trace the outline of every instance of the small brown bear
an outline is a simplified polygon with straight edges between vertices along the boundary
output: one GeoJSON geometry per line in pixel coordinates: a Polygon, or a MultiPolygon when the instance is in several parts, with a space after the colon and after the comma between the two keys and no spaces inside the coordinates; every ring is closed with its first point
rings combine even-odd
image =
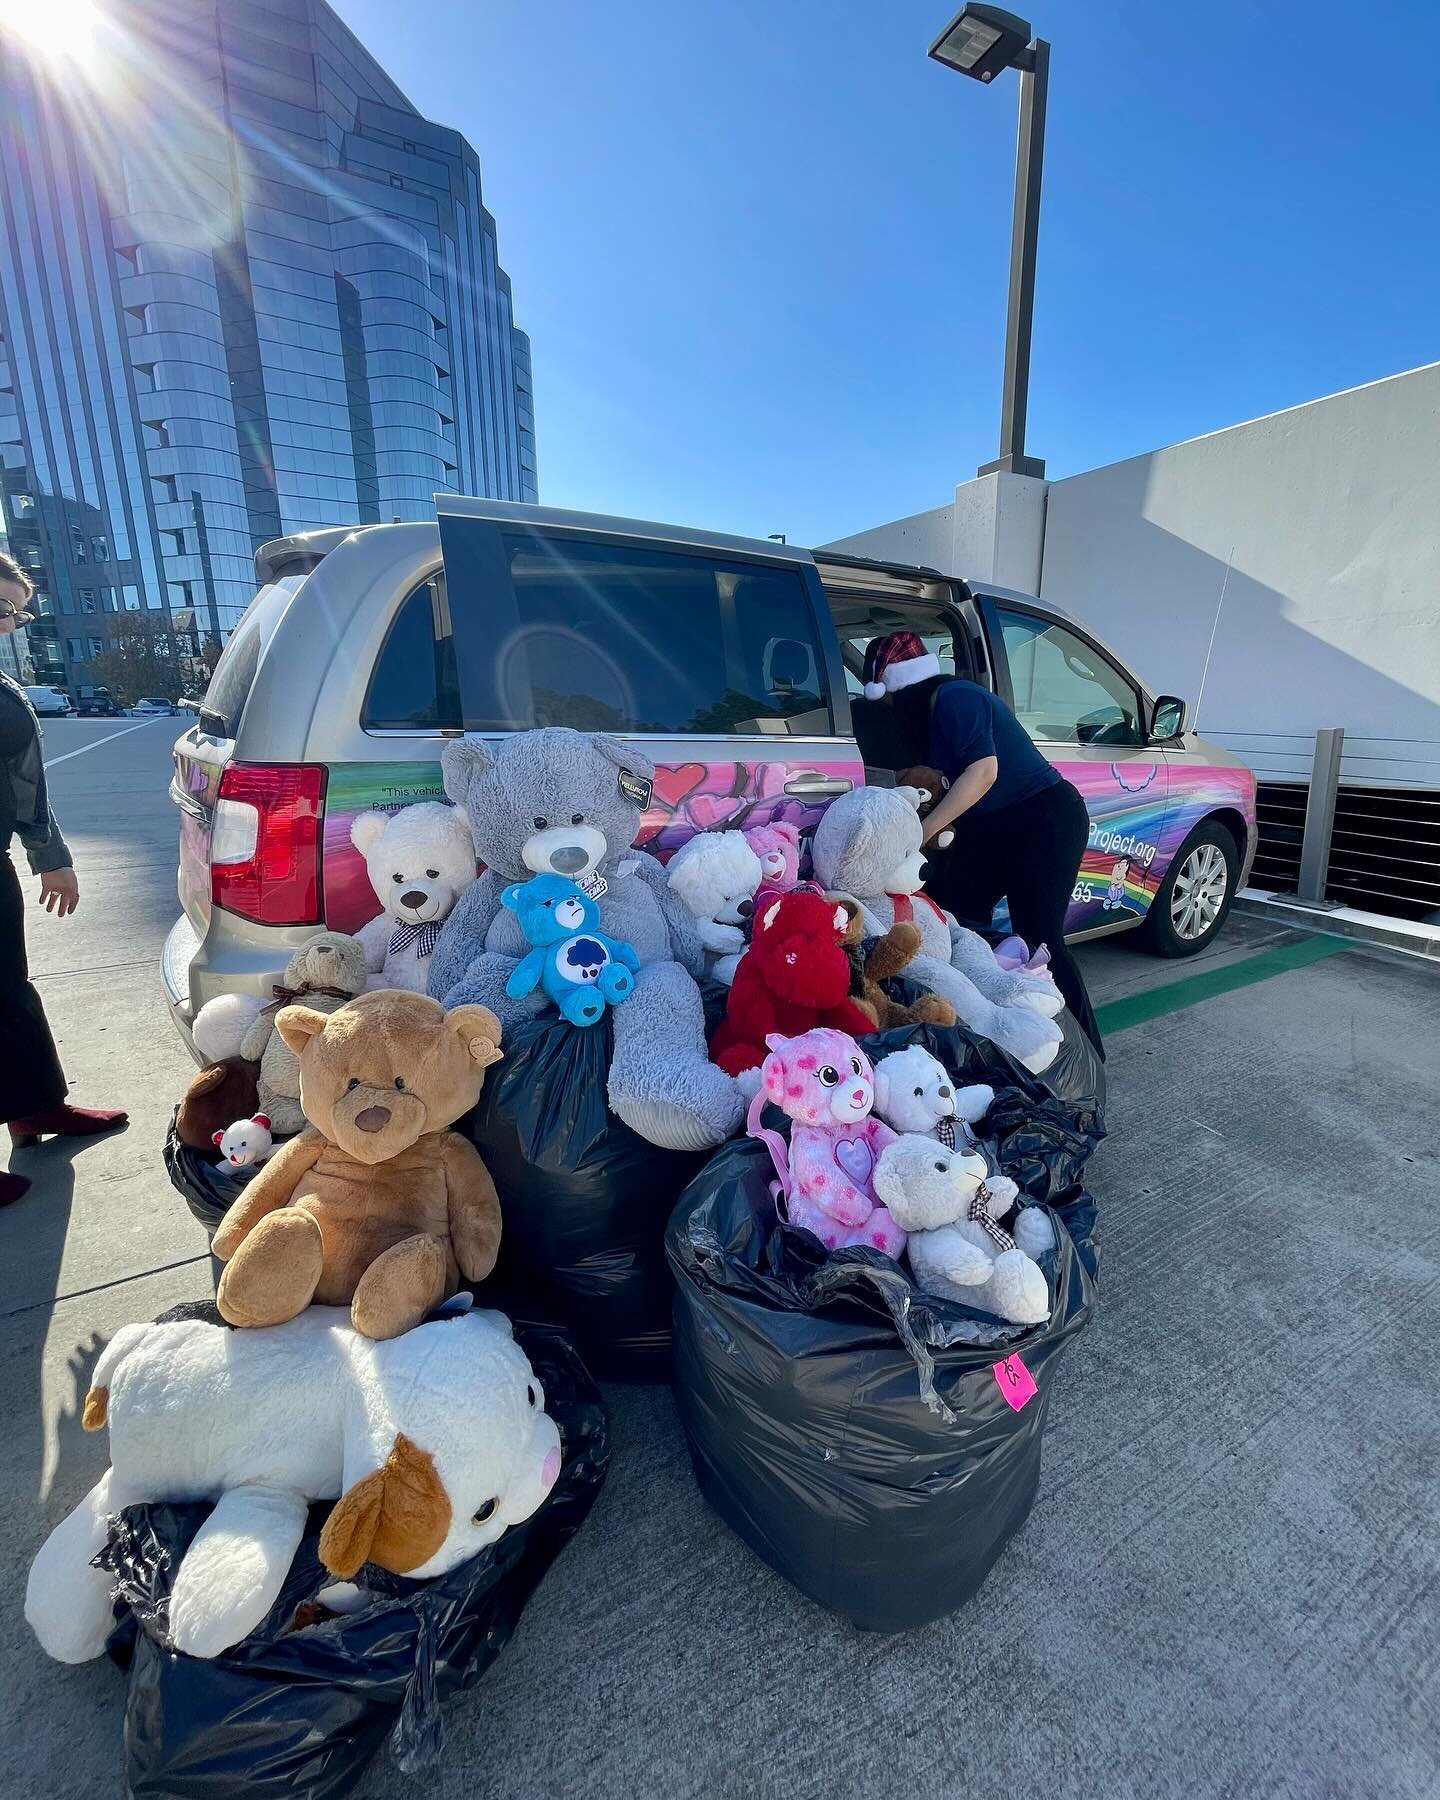
{"type": "Polygon", "coordinates": [[[910,1007],[892,1000],[880,984],[901,974],[920,950],[920,933],[914,923],[898,922],[864,949],[865,927],[860,904],[851,896],[834,892],[825,897],[846,910],[849,920],[843,940],[851,965],[850,995],[859,1009],[872,1018],[878,1031],[909,1024],[953,1025],[956,1021],[955,1009],[943,998],[926,992],[910,1007]]]}
{"type": "Polygon", "coordinates": [[[259,1109],[257,1090],[259,1064],[239,1056],[231,1056],[209,1064],[197,1071],[187,1086],[177,1109],[175,1131],[180,1144],[213,1155],[216,1132],[224,1130],[235,1121],[252,1117],[259,1109]]]}
{"type": "Polygon", "coordinates": [[[493,1182],[473,1144],[447,1128],[476,1103],[487,1066],[501,1058],[499,1022],[486,1007],[469,1003],[448,1011],[424,994],[389,990],[362,995],[328,1016],[304,1005],[286,1006],[276,1017],[276,1030],[299,1059],[301,1099],[309,1126],[266,1164],[227,1214],[214,1238],[214,1254],[227,1264],[216,1298],[221,1315],[234,1326],[265,1326],[290,1320],[310,1304],[349,1305],[355,1329],[375,1340],[399,1336],[460,1287],[489,1276],[498,1255],[502,1218],[493,1182]]]}

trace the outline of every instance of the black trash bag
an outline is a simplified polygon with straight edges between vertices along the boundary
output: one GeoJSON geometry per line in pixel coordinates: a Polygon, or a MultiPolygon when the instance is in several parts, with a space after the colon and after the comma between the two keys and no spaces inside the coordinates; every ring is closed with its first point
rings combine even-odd
{"type": "MultiPolygon", "coordinates": [[[[920,1294],[906,1269],[870,1248],[828,1253],[811,1234],[780,1224],[768,1191],[774,1170],[764,1145],[746,1139],[721,1147],[681,1198],[666,1234],[676,1282],[674,1386],[699,1485],[709,1502],[764,1560],[817,1602],[865,1630],[912,1629],[953,1612],[971,1598],[1035,1502],[1050,1390],[1062,1350],[1088,1318],[1094,1304],[1098,1249],[1094,1199],[1065,1173],[1082,1166],[1090,1145],[1051,1095],[1012,1085],[999,1092],[986,1127],[1003,1170],[1052,1211],[1058,1246],[1041,1260],[1054,1298],[1049,1323],[1034,1327],[1010,1324],[954,1301],[920,1294]],[[1016,1410],[1005,1396],[1021,1398],[1032,1381],[1037,1391],[1016,1410]]],[[[945,1061],[956,1081],[997,1080],[1004,1073],[981,1059],[994,1048],[980,1040],[958,1057],[956,1030],[916,1026],[866,1041],[875,1054],[921,1040],[945,1061]]]]}
{"type": "Polygon", "coordinates": [[[216,1161],[207,1153],[182,1143],[176,1131],[178,1108],[169,1126],[163,1151],[164,1163],[172,1184],[184,1199],[191,1213],[206,1229],[211,1239],[230,1205],[243,1193],[250,1177],[240,1175],[225,1164],[216,1161]]]}
{"type": "Polygon", "coordinates": [[[213,1800],[243,1792],[249,1800],[329,1800],[350,1790],[388,1733],[398,1767],[408,1774],[432,1764],[443,1749],[442,1702],[480,1677],[506,1646],[530,1595],[584,1520],[604,1481],[609,1455],[607,1411],[579,1356],[558,1329],[515,1322],[515,1336],[544,1384],[547,1410],[560,1428],[564,1459],[560,1477],[537,1513],[471,1560],[434,1582],[409,1581],[368,1565],[355,1579],[377,1596],[357,1613],[294,1629],[296,1613],[333,1579],[318,1562],[317,1545],[329,1505],[315,1506],[281,1597],[262,1627],[219,1659],[199,1660],[170,1651],[162,1644],[171,1572],[210,1511],[207,1506],[159,1504],[129,1508],[113,1524],[105,1560],[119,1581],[118,1620],[108,1646],[112,1659],[130,1671],[125,1726],[128,1792],[139,1800],[213,1800]]]}
{"type": "Polygon", "coordinates": [[[671,1285],[664,1254],[664,1226],[676,1200],[706,1157],[656,1148],[608,1111],[607,1090],[613,1029],[608,1015],[595,1026],[578,1028],[551,1013],[506,1032],[503,1059],[489,1071],[477,1108],[457,1125],[475,1144],[496,1182],[504,1223],[497,1270],[481,1293],[481,1303],[509,1310],[512,1295],[568,1328],[590,1367],[603,1379],[665,1381],[669,1369],[671,1285]]]}

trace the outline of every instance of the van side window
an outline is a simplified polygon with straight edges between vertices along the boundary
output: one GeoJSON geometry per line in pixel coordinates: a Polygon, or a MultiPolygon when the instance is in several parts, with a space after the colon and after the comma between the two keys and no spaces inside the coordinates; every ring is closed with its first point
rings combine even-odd
{"type": "Polygon", "coordinates": [[[865,657],[870,642],[901,630],[917,633],[926,651],[935,656],[942,675],[971,675],[971,666],[960,621],[943,607],[830,591],[826,594],[838,635],[847,688],[851,696],[851,723],[864,763],[874,779],[882,770],[894,774],[926,764],[929,755],[928,716],[918,717],[887,702],[863,698],[865,657]]]}
{"type": "Polygon", "coordinates": [[[625,541],[599,541],[507,528],[441,514],[446,576],[459,644],[466,730],[499,731],[553,725],[626,734],[685,735],[829,735],[833,730],[824,679],[824,657],[802,568],[660,549],[625,541]]]}
{"type": "Polygon", "coordinates": [[[1082,638],[1054,620],[1001,607],[996,608],[1010,671],[1015,715],[1035,742],[1135,746],[1145,743],[1138,692],[1132,681],[1082,638]]]}
{"type": "Polygon", "coordinates": [[[460,714],[452,637],[436,630],[441,611],[436,579],[421,584],[407,597],[395,615],[376,664],[362,710],[362,727],[368,729],[425,731],[460,728],[460,714]]]}

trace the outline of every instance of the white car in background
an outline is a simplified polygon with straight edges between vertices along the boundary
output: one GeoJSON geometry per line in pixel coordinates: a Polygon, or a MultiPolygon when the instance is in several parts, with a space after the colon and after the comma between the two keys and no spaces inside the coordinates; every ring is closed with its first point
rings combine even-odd
{"type": "Polygon", "coordinates": [[[163,697],[149,697],[140,699],[130,709],[131,716],[140,717],[176,716],[178,708],[175,702],[163,697]]]}
{"type": "Polygon", "coordinates": [[[68,694],[61,690],[46,686],[27,686],[25,692],[35,713],[40,716],[68,716],[73,710],[68,694]]]}

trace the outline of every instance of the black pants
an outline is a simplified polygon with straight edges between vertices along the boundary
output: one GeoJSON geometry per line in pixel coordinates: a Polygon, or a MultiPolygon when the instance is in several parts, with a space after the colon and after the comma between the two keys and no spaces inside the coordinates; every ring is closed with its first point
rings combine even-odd
{"type": "Polygon", "coordinates": [[[38,995],[29,980],[24,931],[24,899],[18,876],[10,857],[8,842],[0,840],[0,1122],[27,1119],[57,1106],[64,1100],[67,1090],[58,1054],[38,995]]]}
{"type": "Polygon", "coordinates": [[[954,845],[938,857],[938,869],[927,887],[960,921],[978,930],[988,929],[995,904],[1002,896],[1008,899],[1012,930],[1033,948],[1043,943],[1049,947],[1051,970],[1070,1011],[1103,1058],[1104,1049],[1081,971],[1064,943],[1065,920],[1088,837],[1089,813],[1076,787],[1064,780],[997,813],[958,820],[954,845]]]}

